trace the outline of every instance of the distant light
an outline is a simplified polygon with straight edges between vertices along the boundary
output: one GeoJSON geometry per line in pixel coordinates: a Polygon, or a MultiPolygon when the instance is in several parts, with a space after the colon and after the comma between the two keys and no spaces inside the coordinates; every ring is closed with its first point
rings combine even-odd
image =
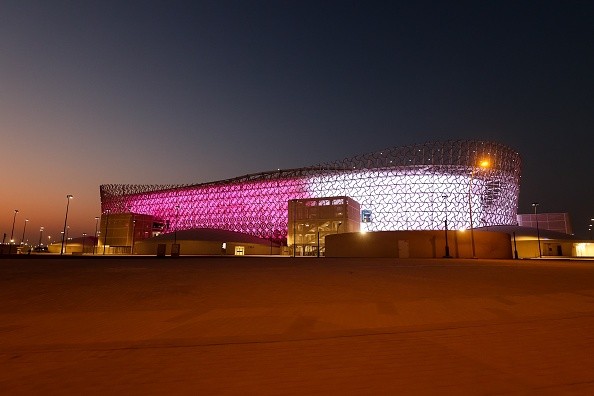
{"type": "Polygon", "coordinates": [[[461,232],[465,232],[466,230],[466,228],[460,228],[459,231],[461,232]]]}

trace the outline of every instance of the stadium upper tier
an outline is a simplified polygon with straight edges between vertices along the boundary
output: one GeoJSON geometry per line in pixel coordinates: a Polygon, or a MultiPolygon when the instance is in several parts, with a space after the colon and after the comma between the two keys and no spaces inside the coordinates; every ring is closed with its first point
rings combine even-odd
{"type": "Polygon", "coordinates": [[[516,224],[521,162],[520,154],[497,142],[474,141],[442,141],[388,149],[305,168],[280,170],[247,175],[231,179],[190,185],[146,185],[112,184],[100,186],[102,213],[134,213],[151,215],[170,224],[169,231],[197,228],[207,228],[231,230],[265,238],[283,239],[288,235],[288,200],[299,199],[347,196],[358,201],[369,222],[362,223],[362,229],[370,231],[401,230],[429,230],[444,229],[446,217],[449,229],[470,228],[470,212],[473,227],[516,224]]]}

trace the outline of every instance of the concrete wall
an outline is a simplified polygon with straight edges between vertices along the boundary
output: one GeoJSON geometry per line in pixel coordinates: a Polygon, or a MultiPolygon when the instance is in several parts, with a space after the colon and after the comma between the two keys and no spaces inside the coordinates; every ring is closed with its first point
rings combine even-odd
{"type": "MultiPolygon", "coordinates": [[[[541,247],[541,252],[543,257],[576,257],[577,253],[575,247],[576,243],[571,240],[548,240],[544,239],[540,241],[541,247]]],[[[536,239],[532,240],[518,240],[517,244],[518,258],[534,258],[539,257],[538,241],[536,239]]]]}
{"type": "MultiPolygon", "coordinates": [[[[437,258],[445,256],[445,231],[383,231],[381,232],[353,233],[330,235],[326,237],[326,257],[376,257],[415,258],[437,258]]],[[[512,258],[512,251],[511,240],[508,234],[498,232],[478,231],[474,230],[474,236],[476,257],[481,258],[504,259],[512,258]]],[[[448,243],[451,256],[457,258],[472,258],[472,252],[471,235],[470,231],[456,231],[448,231],[448,243]]]]}
{"type": "MultiPolygon", "coordinates": [[[[264,244],[259,244],[235,242],[227,242],[225,251],[222,248],[222,242],[214,241],[196,241],[178,240],[181,255],[235,255],[235,246],[244,246],[244,255],[267,255],[271,254],[271,249],[270,245],[264,244]]],[[[157,245],[161,243],[166,244],[166,255],[170,255],[173,241],[166,241],[152,240],[151,239],[140,241],[135,243],[134,254],[145,255],[157,255],[157,245]]],[[[276,255],[281,253],[278,246],[272,246],[272,254],[276,255]]]]}

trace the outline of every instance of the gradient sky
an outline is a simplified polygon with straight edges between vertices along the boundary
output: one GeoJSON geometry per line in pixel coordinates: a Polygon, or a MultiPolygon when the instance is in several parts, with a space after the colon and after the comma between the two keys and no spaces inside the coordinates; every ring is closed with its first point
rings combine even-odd
{"type": "Polygon", "coordinates": [[[99,185],[111,183],[193,183],[211,181],[255,172],[305,166],[390,147],[443,139],[481,139],[499,141],[520,151],[524,161],[519,212],[529,212],[531,201],[540,201],[540,212],[570,212],[576,234],[586,237],[588,220],[593,217],[594,149],[594,4],[590,1],[407,1],[148,1],[15,1],[0,3],[0,158],[3,171],[0,199],[0,233],[11,233],[14,209],[19,209],[14,234],[20,242],[25,218],[29,219],[26,237],[36,243],[41,225],[46,227],[45,235],[58,235],[63,226],[67,194],[75,195],[69,210],[70,235],[93,234],[100,208],[99,185]]]}

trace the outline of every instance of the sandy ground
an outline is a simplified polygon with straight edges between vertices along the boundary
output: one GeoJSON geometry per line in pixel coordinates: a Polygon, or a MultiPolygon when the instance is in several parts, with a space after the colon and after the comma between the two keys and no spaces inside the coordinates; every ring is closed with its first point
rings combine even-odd
{"type": "Polygon", "coordinates": [[[0,393],[8,395],[33,394],[104,394],[303,395],[483,394],[594,395],[594,261],[524,261],[271,258],[76,258],[10,259],[0,258],[0,393]]]}

